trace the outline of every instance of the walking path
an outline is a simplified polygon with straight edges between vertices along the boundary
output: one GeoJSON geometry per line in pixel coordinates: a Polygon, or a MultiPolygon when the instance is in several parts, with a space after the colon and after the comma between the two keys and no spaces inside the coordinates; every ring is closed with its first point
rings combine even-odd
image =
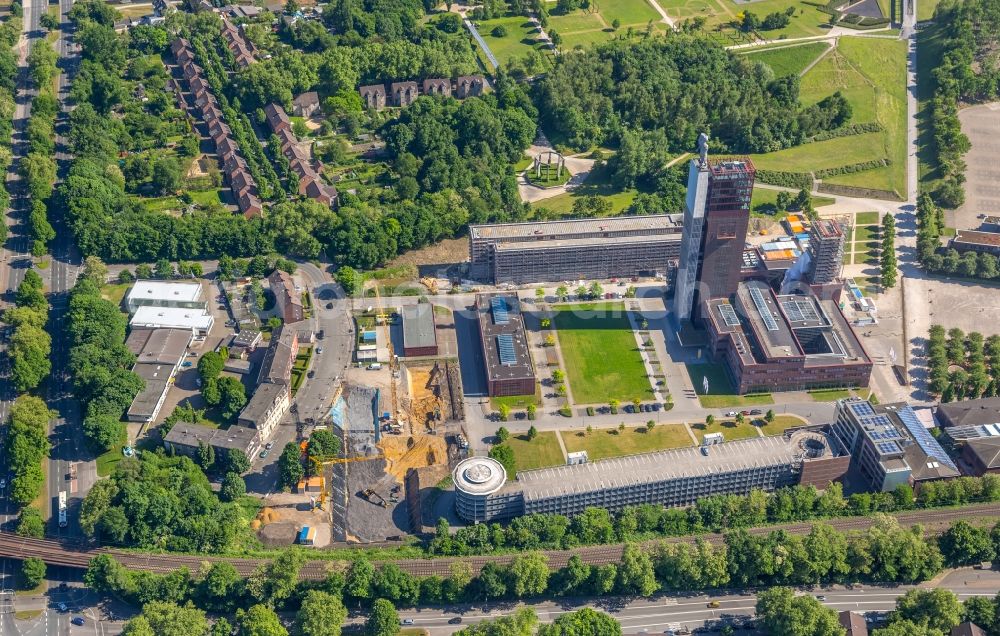
{"type": "Polygon", "coordinates": [[[479,44],[490,63],[497,69],[501,66],[500,65],[493,53],[472,22],[467,18],[463,18],[463,22],[473,37],[479,44]]]}
{"type": "Polygon", "coordinates": [[[656,382],[655,375],[655,370],[652,365],[648,350],[641,334],[642,329],[637,319],[637,314],[638,308],[632,309],[631,307],[626,313],[631,326],[635,341],[646,371],[648,380],[653,394],[653,398],[655,402],[662,403],[666,401],[656,382]]]}
{"type": "Polygon", "coordinates": [[[646,0],[652,7],[656,11],[661,15],[662,19],[661,21],[669,25],[672,30],[677,30],[676,24],[674,22],[656,0],[646,0]]]}

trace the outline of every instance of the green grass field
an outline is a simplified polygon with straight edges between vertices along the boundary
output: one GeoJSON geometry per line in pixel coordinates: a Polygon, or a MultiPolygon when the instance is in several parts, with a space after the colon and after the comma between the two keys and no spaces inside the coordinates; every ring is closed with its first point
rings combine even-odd
{"type": "Polygon", "coordinates": [[[855,224],[860,225],[869,225],[878,224],[880,220],[879,213],[874,211],[868,212],[860,212],[855,215],[855,224]]]}
{"type": "Polygon", "coordinates": [[[622,302],[559,306],[554,322],[574,402],[578,404],[603,404],[612,399],[628,402],[634,399],[647,400],[652,390],[622,302]]]}
{"type": "Polygon", "coordinates": [[[883,133],[867,133],[805,144],[770,153],[751,156],[756,169],[804,172],[812,170],[828,169],[861,162],[884,156],[883,133]]]}
{"type": "MultiPolygon", "coordinates": [[[[754,187],[751,202],[751,211],[772,215],[777,200],[778,190],[768,188],[754,187]]],[[[814,196],[812,200],[814,208],[819,208],[832,204],[836,201],[830,197],[814,196]]]]}
{"type": "Polygon", "coordinates": [[[818,402],[829,402],[850,397],[850,391],[847,389],[824,389],[822,390],[814,390],[808,392],[812,399],[818,402]]]}
{"type": "Polygon", "coordinates": [[[734,393],[734,389],[722,364],[716,363],[704,363],[700,364],[687,364],[686,368],[692,383],[695,388],[702,406],[706,408],[718,408],[774,404],[771,394],[750,394],[741,396],[734,393]],[[709,391],[706,395],[703,390],[703,380],[707,376],[709,383],[709,391]]]}
{"type": "Polygon", "coordinates": [[[829,16],[813,6],[797,0],[763,0],[747,4],[738,4],[730,0],[657,0],[660,6],[674,19],[681,19],[702,16],[707,18],[705,32],[726,45],[750,41],[746,36],[732,27],[730,23],[738,18],[745,10],[750,10],[762,18],[771,12],[783,12],[790,7],[795,8],[788,27],[760,33],[768,40],[775,40],[819,35],[825,32],[829,16]]]}
{"type": "Polygon", "coordinates": [[[661,17],[646,0],[612,0],[599,2],[592,0],[592,6],[596,5],[601,15],[609,26],[617,18],[622,26],[644,26],[650,21],[659,22],[661,17]]]}
{"type": "Polygon", "coordinates": [[[601,19],[598,14],[589,12],[582,10],[577,10],[564,15],[550,14],[548,20],[550,27],[554,29],[561,34],[578,31],[598,30],[606,28],[605,24],[601,19]]]}
{"type": "Polygon", "coordinates": [[[780,77],[791,75],[798,75],[811,63],[830,48],[826,42],[811,42],[806,44],[790,46],[745,54],[748,59],[765,63],[774,71],[775,76],[780,77]]]}
{"type": "Polygon", "coordinates": [[[562,39],[561,49],[566,50],[572,50],[579,46],[585,49],[590,47],[610,40],[614,35],[613,31],[597,30],[591,30],[564,34],[560,32],[562,39]]]}
{"type": "Polygon", "coordinates": [[[514,452],[518,471],[535,469],[562,465],[566,463],[554,431],[538,432],[534,440],[529,441],[526,435],[512,435],[507,443],[514,452]]]}
{"type": "Polygon", "coordinates": [[[132,286],[131,283],[120,283],[116,284],[108,284],[101,288],[101,294],[102,298],[109,300],[119,307],[121,306],[124,297],[130,287],[132,286]]]}
{"type": "Polygon", "coordinates": [[[656,425],[652,431],[647,431],[645,427],[627,427],[622,433],[617,429],[597,429],[588,434],[583,431],[562,431],[561,435],[568,452],[587,451],[589,460],[593,461],[601,459],[692,446],[692,441],[683,424],[656,425]]]}
{"type": "Polygon", "coordinates": [[[611,208],[610,215],[617,215],[629,207],[638,193],[636,189],[621,190],[612,184],[607,169],[603,168],[599,170],[593,170],[581,185],[566,193],[531,203],[531,209],[536,210],[543,208],[549,211],[547,218],[554,218],[570,214],[576,200],[590,196],[598,196],[610,202],[611,208]]]}
{"type": "Polygon", "coordinates": [[[755,418],[754,425],[759,427],[765,436],[770,436],[783,434],[788,428],[806,425],[807,424],[797,417],[786,415],[777,415],[771,423],[766,423],[763,418],[755,418]]]}
{"type": "Polygon", "coordinates": [[[534,27],[528,19],[522,16],[509,16],[483,21],[476,25],[480,33],[494,55],[502,65],[506,64],[509,60],[522,57],[532,49],[542,51],[546,50],[544,46],[537,41],[537,34],[534,27]],[[500,39],[491,34],[494,28],[502,25],[506,30],[506,35],[500,39]]]}
{"type": "Polygon", "coordinates": [[[536,391],[535,395],[521,396],[499,396],[490,398],[491,405],[494,409],[498,409],[501,405],[505,405],[512,410],[524,410],[530,404],[538,405],[541,402],[540,391],[536,391]]]}
{"type": "Polygon", "coordinates": [[[739,425],[735,421],[729,420],[725,421],[717,420],[710,426],[704,422],[692,424],[691,427],[699,442],[703,442],[706,435],[712,433],[721,432],[726,442],[743,439],[759,437],[756,427],[746,421],[739,425]]]}

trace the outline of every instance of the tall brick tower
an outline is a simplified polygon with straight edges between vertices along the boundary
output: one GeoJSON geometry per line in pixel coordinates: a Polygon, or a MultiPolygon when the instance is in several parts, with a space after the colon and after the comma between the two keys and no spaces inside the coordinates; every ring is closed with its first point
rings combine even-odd
{"type": "Polygon", "coordinates": [[[674,313],[678,322],[690,319],[696,313],[699,302],[707,298],[728,297],[735,293],[738,285],[750,215],[750,205],[756,170],[749,158],[737,158],[708,160],[707,153],[703,151],[701,157],[692,161],[690,165],[681,254],[674,299],[674,313]]]}

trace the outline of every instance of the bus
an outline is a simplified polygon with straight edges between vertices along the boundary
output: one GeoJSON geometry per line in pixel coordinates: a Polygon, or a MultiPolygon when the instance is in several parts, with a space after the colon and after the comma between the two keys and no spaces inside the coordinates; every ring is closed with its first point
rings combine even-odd
{"type": "Polygon", "coordinates": [[[67,513],[67,495],[66,491],[60,491],[58,505],[59,505],[58,512],[58,524],[60,528],[64,528],[68,526],[67,513]]]}

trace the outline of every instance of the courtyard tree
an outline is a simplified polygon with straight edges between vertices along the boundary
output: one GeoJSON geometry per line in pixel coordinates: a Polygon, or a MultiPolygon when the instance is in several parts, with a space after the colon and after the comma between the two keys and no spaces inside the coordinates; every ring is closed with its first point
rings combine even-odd
{"type": "Polygon", "coordinates": [[[495,435],[497,442],[501,444],[507,442],[510,437],[510,432],[506,427],[502,426],[496,430],[495,435]]]}
{"type": "Polygon", "coordinates": [[[516,476],[516,460],[512,448],[506,444],[493,445],[489,452],[489,456],[499,462],[506,469],[508,480],[513,480],[516,476]]]}
{"type": "Polygon", "coordinates": [[[533,424],[527,432],[527,437],[528,441],[532,441],[537,437],[538,433],[536,428],[533,424]]]}
{"type": "Polygon", "coordinates": [[[498,408],[498,414],[501,421],[508,421],[510,414],[510,407],[505,403],[501,403],[498,408]]]}
{"type": "Polygon", "coordinates": [[[527,416],[529,420],[535,420],[537,411],[537,406],[533,403],[529,403],[526,408],[527,416]]]}
{"type": "Polygon", "coordinates": [[[713,414],[710,414],[706,416],[705,421],[706,426],[710,427],[715,423],[716,419],[713,414]]]}
{"type": "Polygon", "coordinates": [[[775,414],[773,409],[769,409],[766,413],[764,418],[767,423],[770,424],[775,420],[775,414]]]}

